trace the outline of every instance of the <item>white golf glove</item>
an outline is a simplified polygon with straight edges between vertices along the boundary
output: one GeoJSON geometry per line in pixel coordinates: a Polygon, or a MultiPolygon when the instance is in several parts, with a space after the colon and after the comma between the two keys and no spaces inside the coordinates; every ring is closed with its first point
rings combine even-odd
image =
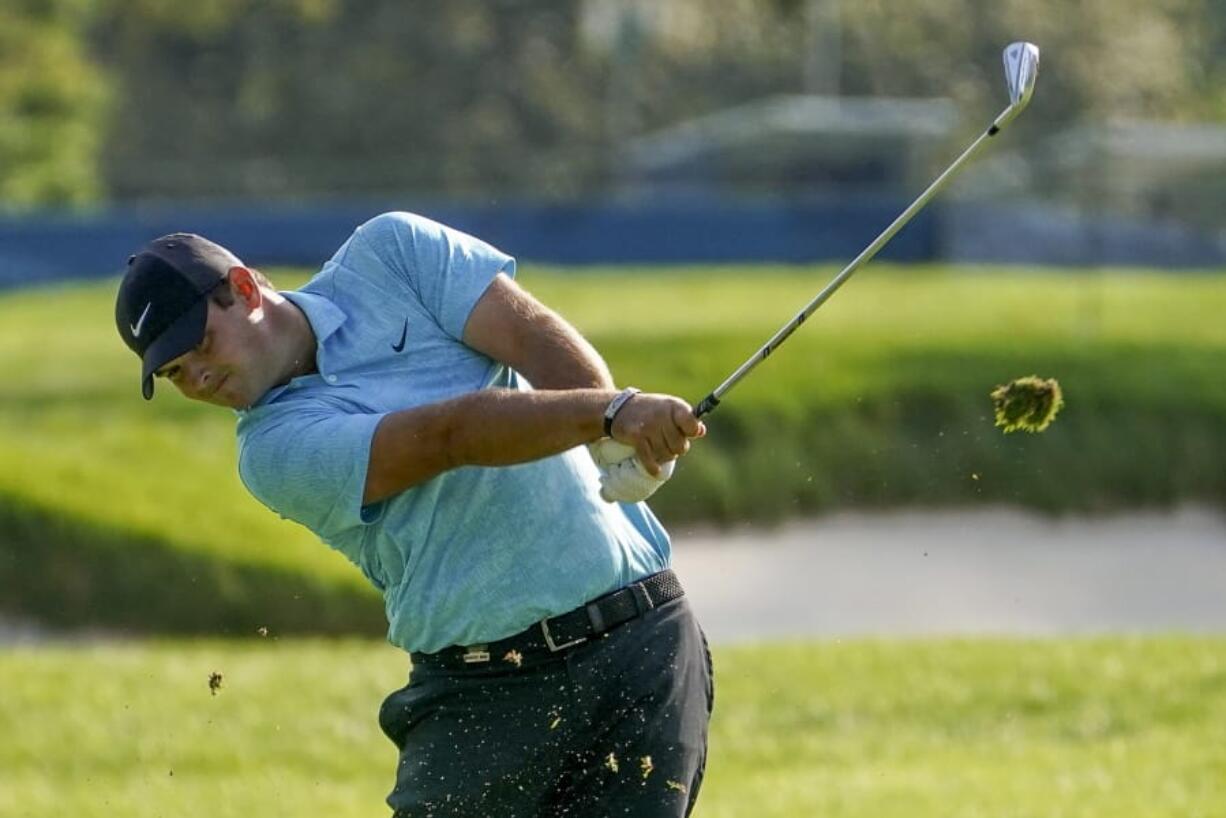
{"type": "Polygon", "coordinates": [[[672,476],[676,460],[670,460],[662,464],[660,476],[652,476],[636,455],[634,448],[607,437],[587,445],[601,476],[601,497],[607,502],[640,502],[647,499],[672,476]]]}

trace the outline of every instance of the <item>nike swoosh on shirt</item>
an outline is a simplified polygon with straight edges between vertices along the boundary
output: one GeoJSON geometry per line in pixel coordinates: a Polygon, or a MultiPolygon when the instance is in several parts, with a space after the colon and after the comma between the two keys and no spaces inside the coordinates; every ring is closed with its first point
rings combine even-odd
{"type": "Polygon", "coordinates": [[[392,349],[397,353],[401,352],[404,348],[407,336],[407,326],[408,322],[406,317],[400,338],[398,343],[392,344],[392,349]]]}
{"type": "Polygon", "coordinates": [[[145,321],[148,315],[152,305],[150,301],[144,309],[135,325],[129,325],[134,338],[139,338],[145,321]]]}

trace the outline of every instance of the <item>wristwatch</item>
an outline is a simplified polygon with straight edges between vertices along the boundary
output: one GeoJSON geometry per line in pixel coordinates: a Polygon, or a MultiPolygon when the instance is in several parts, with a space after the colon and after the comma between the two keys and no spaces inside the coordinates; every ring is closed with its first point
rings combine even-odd
{"type": "Polygon", "coordinates": [[[639,394],[641,390],[633,387],[626,387],[609,403],[605,410],[603,417],[603,429],[605,437],[612,437],[612,425],[615,417],[622,408],[634,395],[639,394]]]}

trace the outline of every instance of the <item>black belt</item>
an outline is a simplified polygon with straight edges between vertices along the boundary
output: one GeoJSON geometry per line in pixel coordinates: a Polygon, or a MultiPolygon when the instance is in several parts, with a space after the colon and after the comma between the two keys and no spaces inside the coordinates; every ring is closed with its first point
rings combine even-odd
{"type": "Polygon", "coordinates": [[[594,600],[569,612],[539,622],[519,634],[488,644],[449,647],[435,653],[411,653],[412,664],[444,669],[471,667],[488,663],[508,662],[518,667],[524,663],[547,658],[625,623],[652,609],[682,596],[684,592],[674,572],[668,569],[594,600]]]}

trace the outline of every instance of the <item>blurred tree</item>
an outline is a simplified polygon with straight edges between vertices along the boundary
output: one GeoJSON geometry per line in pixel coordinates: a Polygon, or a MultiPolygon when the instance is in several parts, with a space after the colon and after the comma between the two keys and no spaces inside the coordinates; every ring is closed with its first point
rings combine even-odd
{"type": "Polygon", "coordinates": [[[599,87],[597,67],[577,52],[575,8],[546,0],[450,0],[446,3],[397,0],[202,0],[185,16],[173,0],[117,1],[107,25],[99,30],[99,42],[107,44],[126,87],[107,155],[108,173],[120,195],[289,195],[419,191],[485,195],[511,190],[554,196],[579,193],[597,172],[604,135],[592,89],[599,87]]]}
{"type": "MultiPolygon", "coordinates": [[[[970,123],[1003,107],[1000,49],[1012,39],[1033,39],[1043,47],[1044,75],[1035,103],[1018,127],[1048,134],[1076,121],[1109,117],[1226,118],[1226,0],[909,0],[622,0],[447,0],[92,0],[103,8],[92,42],[119,87],[103,159],[108,185],[118,197],[249,196],[279,197],[408,192],[460,196],[530,195],[563,198],[606,188],[616,168],[618,146],[641,133],[763,96],[825,88],[848,95],[953,97],[970,123]]],[[[25,52],[5,65],[27,65],[39,39],[76,48],[72,26],[56,24],[40,37],[0,36],[25,52]]],[[[17,9],[59,8],[57,19],[91,5],[89,0],[17,0],[17,9]]],[[[83,62],[52,60],[62,73],[83,62]]],[[[68,106],[78,118],[95,108],[68,106]]]]}
{"type": "Polygon", "coordinates": [[[612,78],[620,84],[605,89],[619,98],[619,108],[641,133],[768,94],[799,91],[803,76],[803,46],[809,36],[803,25],[805,12],[804,0],[676,0],[667,3],[648,0],[590,0],[585,6],[587,44],[603,61],[625,60],[623,33],[631,20],[636,33],[633,65],[621,65],[612,78]]]}
{"type": "MultiPolygon", "coordinates": [[[[1207,88],[1196,80],[1210,59],[1221,64],[1226,55],[1209,47],[1214,18],[1220,25],[1226,16],[1226,0],[1004,0],[992,4],[971,0],[911,0],[903,6],[892,0],[820,0],[821,14],[815,18],[813,0],[669,0],[670,14],[644,14],[652,23],[651,50],[669,72],[697,74],[694,81],[714,94],[734,94],[748,83],[760,94],[768,84],[774,92],[796,92],[822,81],[811,76],[815,59],[807,52],[825,40],[838,43],[839,62],[825,69],[838,75],[827,84],[848,95],[897,96],[949,96],[982,114],[1002,106],[1001,50],[1008,42],[1025,39],[1040,43],[1044,54],[1043,118],[1048,124],[1077,118],[1116,115],[1169,117],[1200,106],[1207,88]],[[810,30],[813,25],[840,25],[837,37],[810,30]],[[677,26],[672,23],[688,17],[695,25],[677,26]]],[[[652,90],[667,98],[667,90],[685,80],[658,72],[652,90]]]]}
{"type": "Polygon", "coordinates": [[[1190,53],[1190,61],[1195,68],[1194,76],[1198,85],[1204,90],[1204,104],[1202,110],[1196,112],[1197,118],[1209,118],[1226,122],[1226,0],[1203,0],[1205,8],[1197,23],[1203,28],[1203,42],[1200,50],[1190,53]]]}
{"type": "Polygon", "coordinates": [[[1001,0],[995,3],[966,0],[748,0],[588,0],[592,18],[606,17],[605,38],[589,31],[590,40],[610,51],[610,8],[635,14],[643,31],[633,74],[634,107],[622,101],[642,130],[650,130],[762,96],[820,90],[848,96],[953,98],[963,124],[951,131],[949,150],[933,152],[935,173],[963,145],[971,129],[1006,106],[1000,50],[1012,40],[1032,40],[1043,47],[1043,74],[1032,108],[1012,128],[1021,134],[1010,142],[1014,151],[1045,161],[1053,147],[1045,140],[1080,122],[1097,123],[1110,119],[1226,119],[1226,0],[1001,0]]]}
{"type": "Polygon", "coordinates": [[[94,4],[88,0],[6,0],[0,7],[0,206],[8,208],[41,205],[81,204],[97,200],[103,191],[98,157],[102,140],[108,80],[90,60],[82,36],[90,21],[94,4]]]}

